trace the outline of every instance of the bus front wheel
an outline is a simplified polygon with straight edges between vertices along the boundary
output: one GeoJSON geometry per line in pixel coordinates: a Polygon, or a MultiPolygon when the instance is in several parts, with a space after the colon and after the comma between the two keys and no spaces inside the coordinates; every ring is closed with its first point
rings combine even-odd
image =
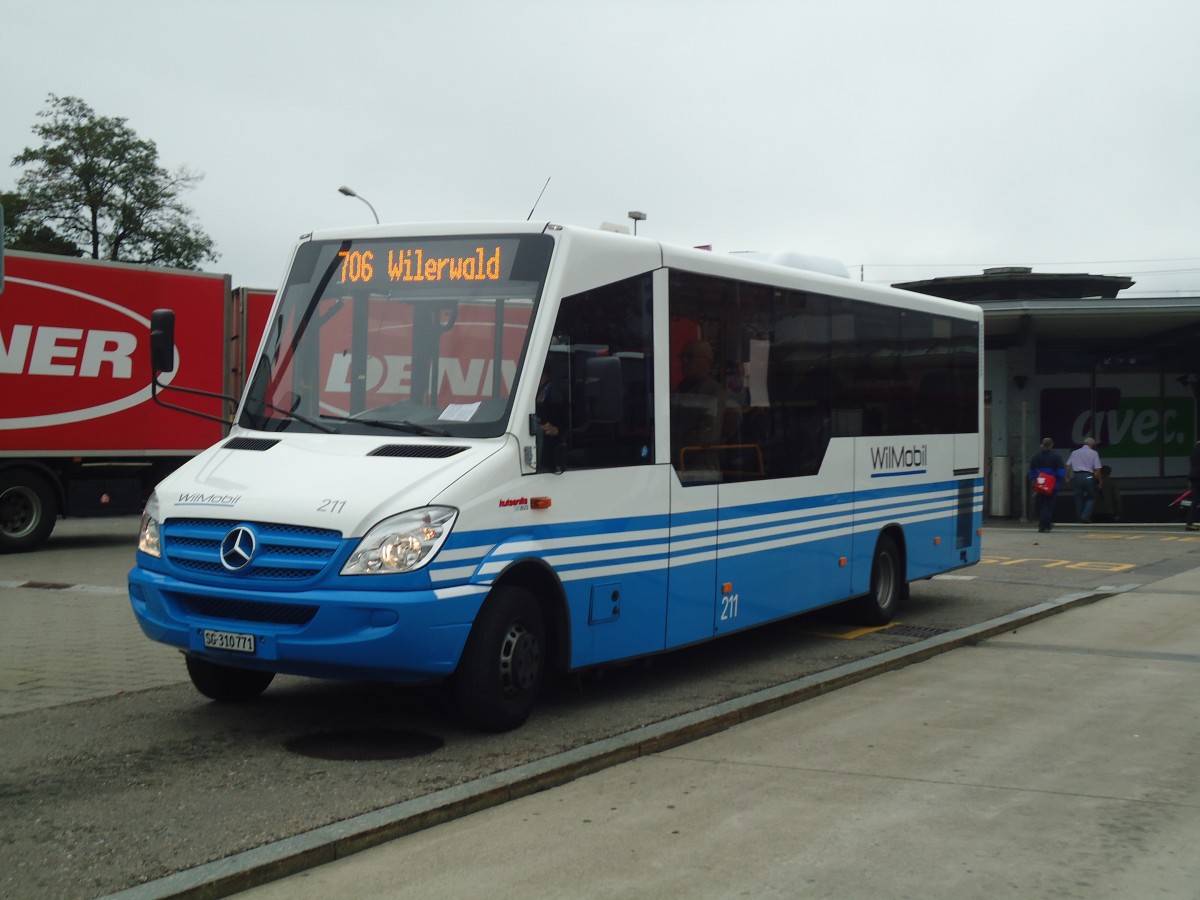
{"type": "Polygon", "coordinates": [[[905,564],[899,545],[893,537],[887,534],[879,536],[871,566],[870,589],[868,593],[852,602],[851,609],[856,621],[863,625],[872,626],[885,625],[892,621],[907,596],[908,586],[905,576],[905,564]]]}
{"type": "Polygon", "coordinates": [[[483,730],[498,732],[509,731],[523,724],[528,717],[539,694],[544,673],[546,646],[544,617],[536,599],[528,590],[513,586],[501,586],[496,588],[485,602],[471,631],[455,679],[455,689],[460,712],[468,724],[483,730]]]}

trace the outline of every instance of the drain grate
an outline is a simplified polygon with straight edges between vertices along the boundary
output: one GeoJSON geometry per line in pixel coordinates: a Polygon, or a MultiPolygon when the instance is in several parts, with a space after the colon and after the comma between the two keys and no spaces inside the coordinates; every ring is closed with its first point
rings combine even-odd
{"type": "Polygon", "coordinates": [[[892,636],[919,639],[925,639],[935,637],[946,633],[946,629],[929,626],[910,625],[901,623],[881,630],[875,633],[892,636]]]}
{"type": "Polygon", "coordinates": [[[315,733],[291,739],[285,743],[286,750],[312,758],[339,761],[379,761],[415,758],[435,752],[444,746],[444,740],[437,736],[414,732],[383,729],[373,729],[315,733]]]}

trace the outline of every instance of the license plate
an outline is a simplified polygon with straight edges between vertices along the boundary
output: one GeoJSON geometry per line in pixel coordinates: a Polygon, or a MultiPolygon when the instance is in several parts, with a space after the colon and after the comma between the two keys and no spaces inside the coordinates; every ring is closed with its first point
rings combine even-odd
{"type": "Polygon", "coordinates": [[[206,629],[203,633],[203,641],[206,649],[213,649],[250,654],[254,654],[256,650],[255,636],[250,634],[226,632],[206,629]]]}

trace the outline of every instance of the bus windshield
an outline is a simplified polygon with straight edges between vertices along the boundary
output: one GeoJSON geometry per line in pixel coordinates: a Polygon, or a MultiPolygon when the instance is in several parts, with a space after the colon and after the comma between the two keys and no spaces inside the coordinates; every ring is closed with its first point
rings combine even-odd
{"type": "Polygon", "coordinates": [[[511,399],[553,248],[553,239],[545,235],[456,236],[448,237],[316,241],[301,245],[292,264],[247,393],[239,425],[258,430],[364,434],[375,433],[487,437],[502,434],[506,429],[511,399]]]}

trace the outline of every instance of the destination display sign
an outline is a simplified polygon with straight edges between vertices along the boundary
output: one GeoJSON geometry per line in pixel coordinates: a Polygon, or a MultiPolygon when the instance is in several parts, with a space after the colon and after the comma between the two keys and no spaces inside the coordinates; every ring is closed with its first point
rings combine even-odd
{"type": "Polygon", "coordinates": [[[344,285],[375,286],[407,284],[428,286],[455,283],[502,282],[509,279],[518,244],[517,239],[498,239],[470,241],[429,239],[417,242],[405,241],[378,241],[364,242],[338,252],[340,265],[333,282],[344,285]]]}

